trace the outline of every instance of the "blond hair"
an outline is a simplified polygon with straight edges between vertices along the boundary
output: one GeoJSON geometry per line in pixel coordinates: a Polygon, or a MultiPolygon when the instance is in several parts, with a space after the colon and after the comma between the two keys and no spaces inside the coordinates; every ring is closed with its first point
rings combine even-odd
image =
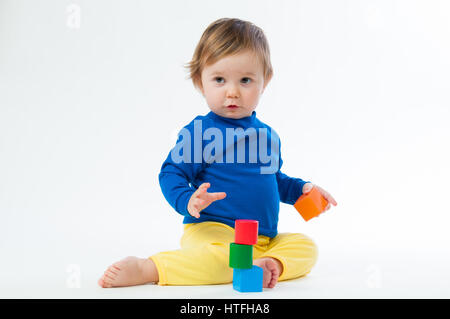
{"type": "Polygon", "coordinates": [[[201,37],[190,62],[185,65],[189,73],[188,79],[192,79],[194,86],[202,89],[201,74],[205,66],[213,64],[222,58],[249,50],[257,56],[263,67],[263,72],[265,84],[269,81],[273,75],[273,71],[270,59],[270,52],[268,42],[262,29],[250,22],[234,18],[221,18],[211,23],[206,29],[201,37]]]}

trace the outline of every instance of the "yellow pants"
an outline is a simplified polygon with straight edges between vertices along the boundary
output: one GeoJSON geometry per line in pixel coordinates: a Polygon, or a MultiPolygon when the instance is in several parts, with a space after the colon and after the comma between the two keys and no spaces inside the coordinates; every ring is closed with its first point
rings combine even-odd
{"type": "MultiPolygon", "coordinates": [[[[229,244],[234,241],[234,228],[220,222],[200,222],[202,223],[186,224],[184,228],[184,233],[181,239],[181,249],[177,250],[158,253],[150,257],[155,264],[159,275],[159,285],[199,285],[232,283],[232,268],[228,266],[229,256],[229,244]]],[[[282,233],[273,238],[261,235],[258,237],[258,241],[253,250],[253,258],[271,257],[280,261],[283,266],[283,270],[278,280],[281,281],[300,277],[309,273],[317,259],[317,247],[311,239],[302,234],[290,233],[282,233]]]]}

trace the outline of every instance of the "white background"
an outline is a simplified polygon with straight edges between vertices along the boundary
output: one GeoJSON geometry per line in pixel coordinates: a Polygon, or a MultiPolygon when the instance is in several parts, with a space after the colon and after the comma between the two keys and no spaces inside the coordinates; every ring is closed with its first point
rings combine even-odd
{"type": "Polygon", "coordinates": [[[279,232],[303,232],[314,239],[319,247],[319,262],[307,278],[282,283],[262,293],[265,298],[383,298],[450,297],[450,212],[448,206],[450,147],[450,5],[448,1],[240,1],[36,1],[0,0],[0,298],[92,298],[241,297],[229,285],[190,287],[161,287],[153,285],[115,289],[99,289],[96,282],[108,265],[128,255],[147,257],[157,252],[178,248],[183,219],[166,202],[159,187],[158,174],[179,129],[200,114],[206,114],[210,109],[188,79],[183,65],[189,61],[204,29],[217,18],[234,17],[251,21],[264,30],[271,46],[274,75],[256,110],[259,118],[276,129],[282,139],[283,173],[312,181],[332,193],[339,205],[306,224],[292,206],[281,204],[279,232]]]}

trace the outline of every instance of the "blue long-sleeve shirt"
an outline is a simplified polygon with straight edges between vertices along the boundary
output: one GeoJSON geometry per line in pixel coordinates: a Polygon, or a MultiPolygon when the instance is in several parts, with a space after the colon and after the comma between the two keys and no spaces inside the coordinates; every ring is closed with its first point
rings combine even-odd
{"type": "Polygon", "coordinates": [[[292,205],[302,193],[303,186],[306,182],[299,178],[290,177],[280,171],[283,162],[280,155],[280,142],[276,132],[257,118],[254,110],[251,116],[238,119],[226,118],[211,112],[203,116],[198,116],[180,131],[177,142],[162,165],[159,177],[160,185],[164,196],[171,206],[184,217],[183,223],[196,223],[206,221],[217,221],[233,227],[236,219],[251,219],[259,221],[259,234],[271,237],[276,237],[280,201],[292,205]],[[189,198],[203,182],[211,183],[208,192],[225,192],[227,196],[223,199],[214,202],[200,212],[200,218],[191,217],[187,209],[189,198]]]}

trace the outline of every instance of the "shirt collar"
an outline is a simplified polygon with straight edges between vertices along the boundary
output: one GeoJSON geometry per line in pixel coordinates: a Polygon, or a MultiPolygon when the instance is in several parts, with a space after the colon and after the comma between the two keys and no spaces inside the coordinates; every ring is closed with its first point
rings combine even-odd
{"type": "Polygon", "coordinates": [[[206,116],[214,120],[234,126],[239,127],[247,127],[251,126],[255,123],[256,115],[256,111],[253,111],[251,115],[249,116],[238,119],[229,118],[221,116],[217,114],[212,111],[210,111],[206,116]]]}

